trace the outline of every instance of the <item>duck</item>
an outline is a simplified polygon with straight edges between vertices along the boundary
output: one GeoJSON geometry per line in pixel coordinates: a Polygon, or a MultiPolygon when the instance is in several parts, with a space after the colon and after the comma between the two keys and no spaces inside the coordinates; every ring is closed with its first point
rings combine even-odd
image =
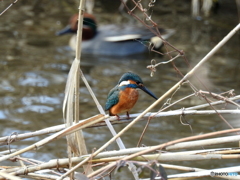
{"type": "MultiPolygon", "coordinates": [[[[107,25],[98,26],[94,15],[88,13],[84,13],[83,25],[82,36],[82,53],[85,54],[97,55],[110,56],[128,56],[143,53],[148,51],[150,42],[154,44],[154,48],[158,49],[162,46],[163,42],[160,38],[155,36],[150,30],[145,27],[139,27],[135,25],[124,24],[120,25],[111,24],[107,25]]],[[[56,33],[57,36],[68,34],[73,34],[69,41],[69,45],[73,51],[76,51],[77,33],[78,14],[74,14],[69,20],[69,24],[65,28],[61,30],[56,33]]],[[[174,30],[170,29],[159,29],[163,39],[167,39],[174,34],[174,30]]]]}

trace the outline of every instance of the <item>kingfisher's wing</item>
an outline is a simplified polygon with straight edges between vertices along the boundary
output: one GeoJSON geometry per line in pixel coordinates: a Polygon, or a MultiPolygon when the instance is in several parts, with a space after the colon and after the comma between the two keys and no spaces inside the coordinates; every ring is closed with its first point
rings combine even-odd
{"type": "Polygon", "coordinates": [[[105,109],[106,111],[110,109],[112,107],[119,102],[119,95],[120,91],[118,87],[118,85],[116,86],[112,89],[110,91],[108,95],[107,100],[105,105],[105,109]]]}

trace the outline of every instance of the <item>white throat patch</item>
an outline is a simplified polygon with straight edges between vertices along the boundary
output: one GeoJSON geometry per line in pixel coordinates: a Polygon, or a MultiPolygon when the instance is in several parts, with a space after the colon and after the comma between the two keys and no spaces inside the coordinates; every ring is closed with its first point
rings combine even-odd
{"type": "Polygon", "coordinates": [[[118,85],[120,86],[124,86],[130,84],[130,81],[123,81],[118,85]]]}

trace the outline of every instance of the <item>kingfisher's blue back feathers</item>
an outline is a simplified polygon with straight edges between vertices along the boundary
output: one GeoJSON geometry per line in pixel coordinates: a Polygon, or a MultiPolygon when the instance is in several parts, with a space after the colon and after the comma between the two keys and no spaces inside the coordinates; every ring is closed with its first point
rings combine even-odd
{"type": "Polygon", "coordinates": [[[110,91],[108,95],[106,104],[105,105],[105,110],[108,110],[113,106],[118,103],[119,99],[119,95],[120,89],[118,87],[118,85],[116,86],[112,89],[110,91]]]}

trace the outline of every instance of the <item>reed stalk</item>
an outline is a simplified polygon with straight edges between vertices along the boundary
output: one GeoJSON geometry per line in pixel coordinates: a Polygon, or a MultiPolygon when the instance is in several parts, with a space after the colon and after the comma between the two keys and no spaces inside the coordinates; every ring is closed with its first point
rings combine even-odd
{"type": "MultiPolygon", "coordinates": [[[[150,112],[144,115],[144,117],[140,120],[147,120],[150,116],[155,118],[156,119],[160,117],[164,117],[184,115],[207,115],[219,113],[222,114],[236,114],[234,115],[240,114],[240,110],[217,110],[217,113],[215,110],[190,110],[193,109],[198,109],[203,108],[209,106],[209,104],[205,104],[201,105],[187,108],[183,110],[176,110],[164,112],[150,112]]],[[[0,143],[4,144],[8,144],[8,142],[13,142],[21,140],[38,136],[44,135],[61,131],[61,130],[65,129],[65,125],[64,124],[50,127],[35,131],[36,132],[31,132],[9,136],[1,137],[0,139],[0,143]]],[[[141,114],[137,113],[135,114],[131,114],[131,116],[129,120],[125,115],[120,116],[121,121],[120,121],[115,117],[114,116],[109,118],[109,121],[113,124],[117,124],[128,123],[132,121],[132,120],[140,115],[141,114]]],[[[99,122],[93,123],[92,123],[88,126],[85,128],[91,128],[95,127],[106,126],[106,122],[102,121],[99,122]]],[[[88,119],[78,121],[82,123],[89,121],[89,119],[96,117],[94,116],[88,119]]],[[[220,103],[224,103],[223,101],[219,101],[212,105],[215,105],[220,103]]]]}
{"type": "Polygon", "coordinates": [[[0,172],[0,179],[2,175],[3,178],[4,176],[4,179],[15,180],[20,180],[22,179],[18,177],[4,172],[0,172]]]}
{"type": "MultiPolygon", "coordinates": [[[[126,157],[121,159],[121,160],[125,161],[137,156],[143,155],[150,152],[161,149],[166,148],[168,146],[185,141],[188,141],[197,139],[211,136],[219,134],[221,132],[213,132],[215,133],[210,133],[202,135],[194,136],[186,138],[184,138],[172,141],[156,146],[150,150],[149,149],[141,151],[137,153],[132,154],[126,157]]],[[[103,171],[105,170],[103,169],[108,169],[113,167],[117,165],[117,162],[114,162],[104,167],[99,169],[92,173],[93,174],[88,175],[88,177],[93,177],[97,174],[103,171]]],[[[238,131],[240,130],[238,129],[232,129],[231,132],[238,131]]],[[[224,132],[230,132],[230,130],[224,130],[226,131],[222,131],[221,134],[224,132]]],[[[87,161],[86,159],[82,161],[82,164],[86,162],[87,161]]]]}
{"type": "MultiPolygon", "coordinates": [[[[219,159],[227,159],[232,158],[236,159],[240,157],[239,155],[233,153],[239,153],[240,149],[228,148],[228,149],[225,148],[221,149],[214,149],[198,150],[179,152],[158,152],[154,154],[149,155],[145,154],[140,156],[133,157],[128,160],[142,161],[157,160],[161,162],[166,161],[183,161],[196,160],[219,159]]],[[[136,154],[143,151],[153,152],[159,148],[159,146],[154,146],[152,147],[148,147],[134,148],[116,151],[105,152],[101,153],[95,157],[92,161],[92,163],[96,163],[104,161],[105,162],[118,161],[116,160],[124,159],[123,156],[127,158],[133,154],[136,154]]],[[[195,147],[195,144],[199,144],[199,146],[204,145],[200,143],[205,140],[204,146],[215,144],[223,144],[229,142],[238,141],[240,136],[229,136],[227,137],[216,138],[210,139],[197,141],[193,142],[194,141],[187,142],[186,146],[181,148],[188,148],[195,147]],[[228,141],[225,140],[228,139],[228,141]]],[[[68,158],[62,159],[51,160],[48,162],[33,166],[28,166],[28,172],[33,172],[37,170],[48,169],[56,167],[66,167],[69,163],[69,159],[68,158]]],[[[23,168],[13,168],[4,171],[13,175],[24,175],[26,168],[22,167],[23,168]]],[[[80,157],[75,157],[71,160],[73,164],[75,164],[82,161],[92,154],[80,157]]],[[[226,130],[222,132],[231,132],[234,130],[226,130]]],[[[210,133],[210,135],[214,135],[217,133],[210,133]]],[[[179,143],[171,146],[177,146],[177,148],[179,143]]],[[[206,135],[203,136],[206,137],[206,135]]],[[[176,149],[171,149],[174,150],[176,149]]]]}
{"type": "Polygon", "coordinates": [[[15,156],[21,154],[30,150],[37,149],[42,146],[53,141],[54,140],[58,139],[74,132],[85,128],[91,124],[93,124],[97,122],[101,121],[105,118],[103,115],[99,115],[92,118],[88,119],[88,121],[80,122],[61,131],[41,140],[41,141],[35,143],[31,145],[13,153],[0,157],[0,162],[6,160],[15,156]]]}

